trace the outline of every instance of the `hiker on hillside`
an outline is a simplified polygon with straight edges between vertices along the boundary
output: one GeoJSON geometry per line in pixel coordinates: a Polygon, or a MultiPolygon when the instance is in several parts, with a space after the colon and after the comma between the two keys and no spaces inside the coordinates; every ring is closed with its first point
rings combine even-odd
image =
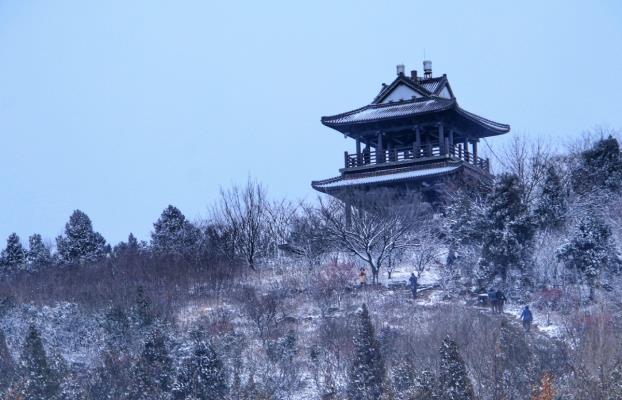
{"type": "Polygon", "coordinates": [[[495,294],[496,307],[496,311],[499,313],[503,313],[503,309],[505,301],[507,300],[504,294],[501,290],[497,290],[495,294]]]}
{"type": "Polygon", "coordinates": [[[533,320],[533,316],[529,308],[530,307],[526,305],[523,310],[521,315],[520,318],[523,322],[523,326],[527,332],[531,332],[530,331],[531,324],[533,320]]]}
{"type": "Polygon", "coordinates": [[[495,312],[496,310],[496,300],[495,291],[492,287],[488,292],[487,294],[489,306],[490,306],[492,312],[495,312]]]}
{"type": "Polygon", "coordinates": [[[359,276],[360,286],[363,287],[366,285],[366,279],[367,281],[365,270],[366,269],[362,268],[360,270],[359,276]]]}
{"type": "Polygon", "coordinates": [[[418,298],[417,297],[417,284],[418,286],[417,278],[414,273],[411,273],[409,280],[410,283],[413,296],[414,299],[418,298]]]}

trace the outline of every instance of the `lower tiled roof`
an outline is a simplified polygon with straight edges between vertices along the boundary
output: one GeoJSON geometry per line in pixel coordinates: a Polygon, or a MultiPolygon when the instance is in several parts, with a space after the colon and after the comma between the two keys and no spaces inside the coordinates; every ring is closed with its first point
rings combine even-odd
{"type": "Polygon", "coordinates": [[[379,183],[414,179],[439,175],[447,174],[455,171],[462,167],[459,165],[455,165],[451,166],[443,166],[432,168],[411,170],[398,172],[397,170],[389,173],[359,177],[354,177],[348,178],[340,177],[312,183],[313,187],[319,190],[330,189],[336,188],[379,183]]]}

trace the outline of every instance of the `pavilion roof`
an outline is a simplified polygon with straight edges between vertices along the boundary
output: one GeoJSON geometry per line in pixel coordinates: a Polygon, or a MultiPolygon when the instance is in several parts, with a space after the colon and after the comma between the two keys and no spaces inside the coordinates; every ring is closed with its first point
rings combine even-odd
{"type": "Polygon", "coordinates": [[[445,165],[424,169],[420,168],[408,170],[388,170],[366,175],[342,176],[321,181],[312,182],[312,186],[317,190],[324,191],[357,186],[362,186],[386,183],[391,182],[419,180],[425,178],[434,177],[453,173],[464,166],[460,165],[445,165]]]}
{"type": "Polygon", "coordinates": [[[439,77],[422,79],[418,78],[410,78],[401,74],[389,85],[385,85],[370,104],[344,113],[322,117],[321,122],[325,125],[344,133],[353,128],[385,121],[390,122],[403,119],[407,120],[411,123],[418,118],[441,112],[449,112],[459,121],[465,121],[470,124],[474,124],[485,133],[483,136],[497,135],[509,132],[510,126],[506,124],[495,122],[465,110],[459,106],[450,86],[446,75],[439,77]]]}

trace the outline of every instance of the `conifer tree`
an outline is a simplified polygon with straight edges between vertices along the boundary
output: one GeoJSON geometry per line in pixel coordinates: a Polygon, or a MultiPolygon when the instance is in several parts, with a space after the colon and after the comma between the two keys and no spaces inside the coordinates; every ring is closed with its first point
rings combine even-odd
{"type": "Polygon", "coordinates": [[[67,264],[82,264],[95,262],[101,260],[109,252],[109,248],[101,234],[94,232],[90,218],[83,212],[79,210],[75,210],[70,217],[69,221],[65,226],[65,234],[56,238],[58,253],[61,262],[67,264]]]}
{"type": "Polygon", "coordinates": [[[172,361],[167,350],[164,337],[159,330],[150,335],[144,345],[143,350],[133,368],[132,378],[132,382],[129,389],[131,399],[136,400],[163,400],[169,397],[174,378],[172,361]]]}
{"type": "Polygon", "coordinates": [[[596,213],[586,215],[579,220],[570,239],[559,248],[556,254],[559,260],[563,262],[566,267],[582,273],[586,279],[590,289],[590,299],[594,297],[594,289],[598,282],[599,277],[603,269],[617,269],[620,263],[615,246],[612,240],[612,233],[610,228],[596,213]]]}
{"type": "Polygon", "coordinates": [[[134,235],[130,232],[127,242],[120,242],[114,247],[113,252],[114,257],[119,258],[123,258],[128,259],[125,261],[130,261],[139,255],[142,246],[134,235]]]}
{"type": "Polygon", "coordinates": [[[11,233],[7,239],[7,243],[6,248],[2,251],[0,255],[1,263],[6,266],[14,268],[22,267],[25,263],[26,259],[26,252],[21,243],[19,236],[15,233],[11,233]]]}
{"type": "Polygon", "coordinates": [[[586,194],[596,189],[603,189],[613,191],[619,191],[622,187],[622,155],[618,141],[614,138],[610,136],[606,139],[602,139],[595,143],[593,147],[582,152],[579,156],[579,166],[573,171],[572,180],[572,184],[575,191],[580,194],[586,194]]]}
{"type": "Polygon", "coordinates": [[[550,164],[546,170],[543,184],[534,212],[535,216],[540,227],[545,228],[557,229],[564,225],[568,208],[567,197],[563,183],[554,165],[550,164]]]}
{"type": "Polygon", "coordinates": [[[354,339],[354,355],[348,376],[348,383],[347,394],[349,400],[364,400],[379,399],[385,391],[386,379],[386,373],[384,361],[380,349],[380,344],[376,338],[375,331],[368,312],[367,306],[364,304],[360,315],[360,319],[354,339]]]}
{"type": "Polygon", "coordinates": [[[170,204],[162,213],[158,220],[154,224],[154,230],[151,235],[151,245],[153,250],[157,255],[164,256],[190,256],[196,251],[200,243],[201,237],[201,231],[189,222],[179,209],[170,204]]]}
{"type": "Polygon", "coordinates": [[[196,343],[191,357],[183,364],[173,389],[173,397],[177,400],[193,399],[200,400],[217,400],[224,399],[228,393],[227,376],[223,363],[212,346],[203,339],[199,339],[196,343]]]}
{"type": "Polygon", "coordinates": [[[459,353],[457,343],[448,337],[443,340],[440,350],[440,357],[441,355],[438,388],[438,398],[445,400],[474,400],[475,396],[471,381],[468,376],[465,364],[459,353]]]}
{"type": "Polygon", "coordinates": [[[57,375],[50,364],[42,343],[39,333],[32,324],[29,328],[25,341],[20,360],[21,394],[25,400],[38,400],[43,399],[54,400],[59,398],[60,394],[60,383],[57,375]]]}
{"type": "Polygon", "coordinates": [[[134,308],[134,319],[139,328],[143,328],[149,326],[154,322],[155,318],[153,308],[151,303],[151,299],[146,294],[142,285],[137,288],[136,301],[134,308]]]}
{"type": "Polygon", "coordinates": [[[35,269],[49,265],[52,263],[52,256],[49,247],[45,245],[42,238],[40,234],[34,234],[29,237],[29,249],[27,255],[27,260],[31,267],[35,269]]]}
{"type": "Polygon", "coordinates": [[[487,225],[484,235],[482,253],[484,262],[488,264],[492,275],[499,274],[505,279],[509,267],[524,267],[529,260],[532,247],[532,241],[535,231],[535,225],[530,215],[527,207],[523,202],[522,187],[519,179],[516,175],[508,174],[503,174],[497,177],[494,190],[490,198],[490,202],[486,217],[487,225]]]}
{"type": "Polygon", "coordinates": [[[471,245],[480,245],[484,239],[484,234],[487,230],[487,204],[483,195],[476,191],[459,191],[452,199],[445,210],[446,216],[444,220],[445,226],[445,230],[451,243],[455,246],[460,247],[471,245]]]}

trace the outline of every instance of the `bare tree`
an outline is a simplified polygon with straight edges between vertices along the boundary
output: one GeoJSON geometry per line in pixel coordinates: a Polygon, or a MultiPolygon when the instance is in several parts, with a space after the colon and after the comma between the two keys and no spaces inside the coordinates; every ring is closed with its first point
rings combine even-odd
{"type": "Polygon", "coordinates": [[[298,207],[301,212],[297,213],[292,221],[290,236],[288,244],[293,252],[303,259],[306,264],[310,267],[320,264],[324,256],[329,253],[333,249],[335,244],[327,237],[323,233],[323,219],[321,209],[310,204],[302,203],[298,207]]]}
{"type": "Polygon", "coordinates": [[[227,232],[237,255],[241,256],[252,270],[256,270],[256,264],[259,258],[265,255],[268,249],[269,226],[268,221],[268,206],[265,189],[260,183],[249,178],[246,184],[243,188],[235,186],[227,190],[221,189],[220,200],[213,210],[213,222],[227,232]]]}
{"type": "Polygon", "coordinates": [[[417,228],[412,231],[407,237],[409,249],[411,250],[411,259],[418,277],[433,263],[440,257],[444,247],[439,240],[439,236],[434,228],[432,221],[427,223],[417,224],[417,228]]]}
{"type": "Polygon", "coordinates": [[[269,251],[278,257],[280,256],[280,246],[288,243],[290,240],[292,229],[297,216],[299,208],[293,203],[285,199],[281,199],[270,203],[265,207],[266,213],[268,236],[268,241],[269,251]]]}
{"type": "Polygon", "coordinates": [[[515,136],[509,146],[504,149],[504,159],[501,164],[507,172],[514,174],[519,177],[520,182],[523,187],[524,204],[531,205],[546,175],[546,171],[553,157],[548,145],[539,139],[535,141],[530,141],[525,137],[515,136]]]}
{"type": "Polygon", "coordinates": [[[323,233],[340,245],[343,249],[365,262],[371,270],[373,283],[378,283],[378,276],[381,269],[389,260],[393,253],[408,246],[407,235],[414,221],[413,217],[406,214],[402,208],[399,212],[391,210],[391,205],[381,202],[367,202],[364,207],[352,208],[351,217],[347,218],[345,204],[333,199],[326,201],[321,200],[319,210],[322,221],[323,233]]]}

